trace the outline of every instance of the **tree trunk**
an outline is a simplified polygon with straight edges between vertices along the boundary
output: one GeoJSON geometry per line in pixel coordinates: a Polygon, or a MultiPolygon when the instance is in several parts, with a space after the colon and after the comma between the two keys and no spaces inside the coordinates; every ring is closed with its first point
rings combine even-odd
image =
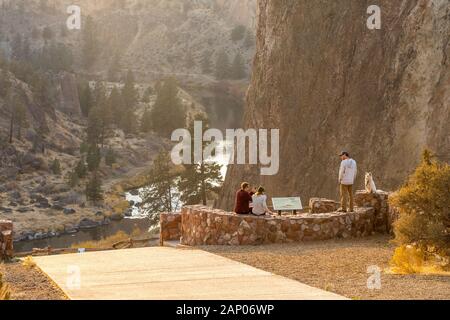
{"type": "Polygon", "coordinates": [[[13,136],[14,126],[15,118],[15,114],[13,110],[11,114],[10,126],[9,139],[9,143],[12,144],[13,136]]]}
{"type": "Polygon", "coordinates": [[[204,165],[202,161],[200,168],[201,170],[201,184],[202,202],[205,207],[207,204],[206,186],[205,176],[204,169],[204,165]]]}

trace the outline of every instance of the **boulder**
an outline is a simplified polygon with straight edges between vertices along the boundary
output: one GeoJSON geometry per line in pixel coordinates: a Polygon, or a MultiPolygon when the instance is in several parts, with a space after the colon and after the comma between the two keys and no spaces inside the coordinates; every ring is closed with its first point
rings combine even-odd
{"type": "Polygon", "coordinates": [[[63,211],[64,214],[67,215],[75,214],[76,212],[76,210],[72,208],[64,208],[63,211]]]}
{"type": "Polygon", "coordinates": [[[84,218],[79,222],[78,227],[81,229],[90,229],[98,227],[100,225],[99,223],[88,218],[84,218]]]}

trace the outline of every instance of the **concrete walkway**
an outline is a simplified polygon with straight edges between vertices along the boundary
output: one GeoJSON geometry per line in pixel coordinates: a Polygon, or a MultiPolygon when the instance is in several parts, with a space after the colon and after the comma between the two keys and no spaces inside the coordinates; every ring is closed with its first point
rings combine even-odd
{"type": "Polygon", "coordinates": [[[299,282],[269,273],[232,260],[203,251],[194,249],[180,249],[164,247],[145,248],[40,257],[33,258],[37,265],[55,281],[71,299],[92,300],[108,300],[112,299],[141,300],[278,300],[344,299],[344,297],[305,285],[299,282]]]}

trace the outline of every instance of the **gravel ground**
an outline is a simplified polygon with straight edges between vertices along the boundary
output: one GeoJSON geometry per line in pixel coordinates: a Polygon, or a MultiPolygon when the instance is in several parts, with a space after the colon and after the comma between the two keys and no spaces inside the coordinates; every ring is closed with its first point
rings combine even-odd
{"type": "Polygon", "coordinates": [[[355,240],[339,240],[294,244],[235,247],[228,247],[214,246],[201,248],[207,251],[280,275],[299,281],[312,286],[337,293],[352,299],[441,299],[450,300],[450,276],[402,275],[393,275],[386,272],[395,247],[390,243],[390,239],[386,236],[375,236],[370,238],[355,240]],[[378,266],[381,270],[381,290],[368,290],[367,281],[370,275],[366,270],[371,266],[378,266]]]}
{"type": "Polygon", "coordinates": [[[0,264],[0,273],[2,273],[4,282],[8,284],[11,290],[11,300],[66,300],[67,298],[61,290],[44,274],[37,268],[25,268],[21,263],[17,262],[17,263],[0,264]]]}

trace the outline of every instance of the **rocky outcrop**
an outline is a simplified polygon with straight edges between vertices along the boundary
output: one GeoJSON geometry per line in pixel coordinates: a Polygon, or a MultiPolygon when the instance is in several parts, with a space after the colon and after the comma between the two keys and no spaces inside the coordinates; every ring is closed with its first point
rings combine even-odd
{"type": "Polygon", "coordinates": [[[12,258],[13,254],[13,223],[10,221],[4,220],[0,220],[0,262],[4,260],[6,260],[12,258]]]}
{"type": "Polygon", "coordinates": [[[271,196],[300,196],[305,199],[317,194],[334,198],[337,194],[338,153],[343,149],[349,150],[359,164],[358,186],[363,186],[363,172],[372,171],[376,181],[383,181],[382,187],[391,190],[399,186],[417,164],[423,149],[428,146],[443,160],[450,160],[450,2],[446,0],[381,0],[376,2],[382,9],[382,30],[369,30],[366,25],[367,9],[374,2],[363,0],[353,1],[260,0],[259,5],[259,19],[257,35],[257,51],[254,62],[252,83],[248,93],[244,124],[246,128],[280,128],[280,172],[274,176],[260,176],[257,166],[230,166],[219,206],[229,210],[232,206],[234,195],[242,179],[265,186],[271,196]]]}

